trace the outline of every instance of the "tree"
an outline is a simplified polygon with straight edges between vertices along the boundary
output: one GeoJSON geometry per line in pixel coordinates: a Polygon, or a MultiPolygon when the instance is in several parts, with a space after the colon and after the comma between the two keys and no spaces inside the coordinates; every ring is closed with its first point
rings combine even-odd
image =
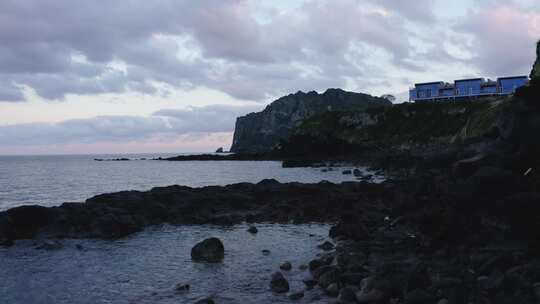
{"type": "Polygon", "coordinates": [[[394,102],[396,99],[397,98],[393,95],[389,94],[386,94],[379,96],[384,99],[386,99],[391,102],[394,102]]]}

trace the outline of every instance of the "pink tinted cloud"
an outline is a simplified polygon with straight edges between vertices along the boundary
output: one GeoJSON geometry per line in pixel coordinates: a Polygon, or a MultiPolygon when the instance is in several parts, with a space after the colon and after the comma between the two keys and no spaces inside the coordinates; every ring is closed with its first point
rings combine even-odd
{"type": "Polygon", "coordinates": [[[479,68],[482,72],[492,76],[500,76],[512,74],[527,74],[530,70],[535,57],[535,44],[540,38],[540,11],[530,10],[520,7],[516,4],[508,5],[497,5],[492,4],[468,15],[464,21],[458,26],[458,30],[473,34],[472,51],[476,55],[471,62],[479,68]]]}

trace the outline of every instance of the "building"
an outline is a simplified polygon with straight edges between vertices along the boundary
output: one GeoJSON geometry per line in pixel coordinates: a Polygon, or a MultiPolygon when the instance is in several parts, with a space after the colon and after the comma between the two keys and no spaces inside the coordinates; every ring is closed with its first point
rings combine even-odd
{"type": "Polygon", "coordinates": [[[411,88],[409,92],[409,101],[432,101],[451,100],[463,98],[504,95],[509,95],[514,93],[516,89],[528,83],[528,76],[514,76],[512,77],[504,77],[498,78],[495,82],[489,79],[479,78],[466,79],[456,80],[452,83],[448,83],[440,81],[436,82],[420,83],[415,84],[414,88],[411,88]]]}

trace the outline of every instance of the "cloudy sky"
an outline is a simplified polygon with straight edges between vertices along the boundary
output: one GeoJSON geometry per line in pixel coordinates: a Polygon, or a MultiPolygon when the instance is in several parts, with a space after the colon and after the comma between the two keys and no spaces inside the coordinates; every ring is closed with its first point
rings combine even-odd
{"type": "Polygon", "coordinates": [[[210,151],[222,146],[229,148],[236,117],[260,109],[279,96],[293,92],[315,90],[321,92],[330,86],[377,95],[389,93],[402,97],[413,82],[453,79],[474,76],[490,77],[528,74],[534,58],[534,42],[540,38],[540,3],[536,0],[414,0],[122,0],[75,1],[71,0],[1,0],[0,5],[0,154],[24,154],[178,152],[210,151]]]}

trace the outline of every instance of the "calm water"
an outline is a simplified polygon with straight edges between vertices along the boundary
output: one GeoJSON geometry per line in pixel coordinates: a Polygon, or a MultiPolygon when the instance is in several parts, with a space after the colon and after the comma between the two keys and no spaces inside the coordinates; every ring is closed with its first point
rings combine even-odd
{"type": "MultiPolygon", "coordinates": [[[[297,267],[314,258],[317,252],[316,245],[325,240],[329,227],[321,225],[259,225],[259,234],[253,235],[246,232],[247,226],[241,225],[229,229],[204,226],[154,227],[119,241],[85,240],[65,240],[63,249],[52,251],[34,249],[35,241],[20,241],[13,247],[0,249],[0,303],[13,304],[34,304],[67,303],[71,304],[122,303],[193,303],[201,297],[213,296],[217,303],[292,303],[283,295],[273,294],[269,288],[270,276],[283,261],[290,260],[294,270],[285,273],[293,291],[303,290],[301,279],[308,275],[297,267]],[[216,236],[222,239],[226,250],[224,262],[220,264],[205,264],[191,262],[190,250],[195,243],[209,236],[216,236]],[[188,293],[182,294],[175,292],[174,286],[179,283],[189,283],[192,290],[188,293]],[[271,254],[267,256],[262,255],[262,249],[271,249],[271,254]],[[76,249],[77,244],[82,245],[82,249],[76,249]]],[[[306,293],[305,303],[312,303],[311,299],[319,294],[318,289],[306,293]]]]}
{"type": "Polygon", "coordinates": [[[268,161],[204,161],[174,162],[147,160],[125,161],[94,161],[94,158],[108,158],[127,157],[135,159],[171,156],[154,154],[155,155],[128,155],[38,156],[0,156],[0,211],[16,206],[26,204],[38,204],[48,206],[58,205],[64,202],[82,201],[97,194],[126,190],[148,190],[153,187],[177,184],[191,186],[223,185],[241,182],[257,182],[266,178],[274,178],[282,182],[298,181],[308,183],[314,183],[324,180],[338,182],[355,180],[353,176],[341,174],[345,167],[326,172],[316,168],[282,168],[280,162],[268,161]]]}
{"type": "MultiPolygon", "coordinates": [[[[18,241],[15,246],[0,249],[0,303],[13,304],[88,303],[193,303],[201,297],[214,296],[217,303],[291,303],[284,295],[274,295],[269,289],[270,274],[283,262],[289,260],[294,264],[294,270],[286,274],[294,291],[304,289],[301,280],[308,274],[298,270],[298,266],[311,260],[317,252],[316,245],[321,243],[329,233],[326,225],[259,225],[258,235],[247,234],[245,224],[226,229],[206,226],[166,226],[152,227],[126,238],[115,241],[91,240],[63,240],[64,248],[56,251],[39,250],[35,248],[41,242],[33,240],[18,241]],[[221,237],[225,245],[226,255],[224,263],[215,265],[193,263],[190,258],[190,250],[195,243],[211,236],[221,237]],[[173,290],[177,283],[190,283],[192,291],[183,295],[173,290]],[[273,252],[268,256],[262,255],[262,249],[269,249],[273,252]]],[[[147,190],[153,187],[176,184],[192,186],[221,185],[242,182],[258,182],[263,179],[274,178],[282,182],[298,181],[312,183],[324,180],[338,182],[355,180],[354,176],[341,174],[345,167],[323,173],[320,168],[282,168],[280,162],[263,161],[175,162],[144,160],[113,162],[96,162],[93,158],[108,158],[127,157],[122,155],[90,155],[86,156],[36,156],[0,157],[0,210],[24,204],[56,205],[68,201],[82,201],[96,194],[132,189],[147,190]]],[[[307,293],[302,302],[311,304],[320,291],[314,290],[307,293]]],[[[150,158],[168,155],[130,155],[129,158],[150,158]]]]}

